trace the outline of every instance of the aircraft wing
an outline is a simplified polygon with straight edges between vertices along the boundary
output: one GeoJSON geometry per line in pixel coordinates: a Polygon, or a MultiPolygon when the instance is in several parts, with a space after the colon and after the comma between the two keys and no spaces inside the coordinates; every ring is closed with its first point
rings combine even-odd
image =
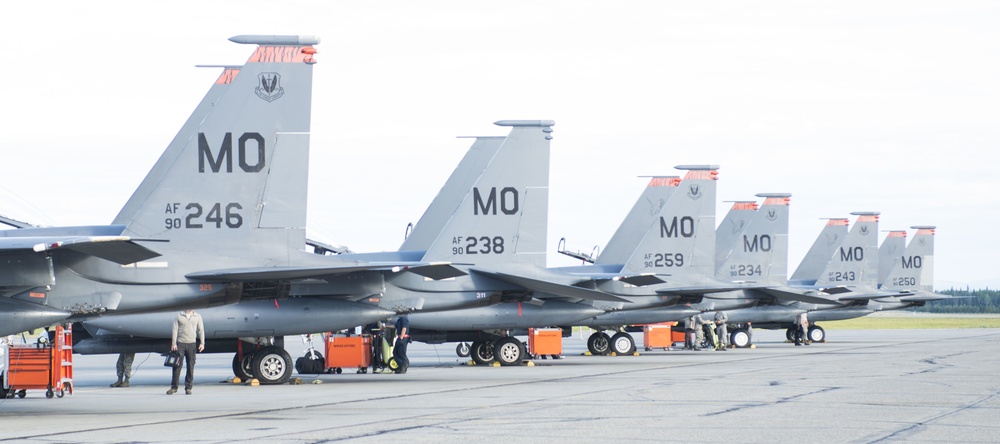
{"type": "Polygon", "coordinates": [[[326,276],[344,274],[363,271],[388,271],[397,272],[406,271],[437,280],[466,275],[467,273],[446,262],[435,263],[395,262],[361,262],[327,266],[303,267],[255,267],[214,270],[190,273],[185,276],[190,279],[212,281],[231,281],[292,280],[296,279],[319,278],[326,276]]]}
{"type": "Polygon", "coordinates": [[[129,264],[161,256],[160,254],[136,243],[129,236],[45,236],[43,237],[0,237],[0,251],[32,250],[38,253],[63,249],[73,250],[121,264],[129,264]]]}
{"type": "Polygon", "coordinates": [[[753,290],[758,291],[783,301],[796,301],[815,304],[837,304],[838,300],[830,298],[827,293],[812,290],[804,291],[799,291],[778,287],[767,287],[753,290]]]}
{"type": "Polygon", "coordinates": [[[556,283],[540,279],[530,277],[474,268],[470,270],[497,280],[520,286],[525,288],[531,290],[554,294],[559,296],[591,300],[595,300],[619,302],[631,302],[625,299],[599,291],[564,284],[556,283]]]}

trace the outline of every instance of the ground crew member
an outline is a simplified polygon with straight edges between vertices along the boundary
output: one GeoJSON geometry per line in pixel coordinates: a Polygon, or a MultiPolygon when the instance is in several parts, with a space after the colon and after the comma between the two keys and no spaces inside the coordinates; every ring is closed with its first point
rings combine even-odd
{"type": "MultiPolygon", "coordinates": [[[[186,362],[187,370],[185,378],[185,392],[188,396],[192,393],[196,352],[204,351],[205,339],[205,331],[202,317],[191,308],[178,314],[173,323],[171,346],[171,351],[180,351],[186,362]]],[[[171,387],[165,394],[171,395],[177,392],[181,367],[173,367],[171,387]]]]}
{"type": "Polygon", "coordinates": [[[410,339],[409,322],[407,316],[400,316],[395,323],[396,337],[395,345],[393,351],[393,356],[397,362],[398,368],[397,373],[406,373],[409,365],[409,361],[407,355],[407,346],[410,339]]]}
{"type": "Polygon", "coordinates": [[[810,345],[807,334],[808,333],[809,323],[808,318],[806,312],[803,312],[796,317],[796,324],[795,345],[799,346],[803,344],[810,345]]]}
{"type": "Polygon", "coordinates": [[[706,334],[705,328],[707,323],[700,313],[694,316],[694,328],[696,333],[695,350],[701,350],[702,345],[708,340],[709,344],[714,344],[714,340],[711,338],[711,334],[706,334]]]}
{"type": "Polygon", "coordinates": [[[132,374],[132,366],[135,354],[133,353],[120,353],[116,365],[117,377],[117,381],[109,386],[113,388],[122,387],[129,387],[129,380],[132,374]]]}
{"type": "Polygon", "coordinates": [[[684,350],[695,350],[695,334],[694,330],[695,324],[695,316],[693,315],[685,319],[684,325],[685,337],[685,343],[684,350]]]}
{"type": "Polygon", "coordinates": [[[716,350],[726,350],[728,343],[728,334],[727,327],[728,317],[724,311],[716,311],[714,318],[715,328],[718,339],[716,350]]]}

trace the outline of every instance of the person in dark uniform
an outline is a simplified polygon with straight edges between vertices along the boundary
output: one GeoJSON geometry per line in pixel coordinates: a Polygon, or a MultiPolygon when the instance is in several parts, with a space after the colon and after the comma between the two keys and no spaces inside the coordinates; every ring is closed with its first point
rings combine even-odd
{"type": "Polygon", "coordinates": [[[396,338],[393,350],[393,356],[398,365],[397,373],[406,373],[409,365],[409,361],[407,355],[407,347],[410,339],[409,330],[409,322],[408,317],[404,315],[399,317],[395,324],[396,338]]]}
{"type": "Polygon", "coordinates": [[[133,353],[120,353],[116,365],[117,377],[117,381],[109,386],[113,388],[120,387],[129,387],[130,382],[129,381],[132,374],[132,366],[135,354],[133,353]]]}

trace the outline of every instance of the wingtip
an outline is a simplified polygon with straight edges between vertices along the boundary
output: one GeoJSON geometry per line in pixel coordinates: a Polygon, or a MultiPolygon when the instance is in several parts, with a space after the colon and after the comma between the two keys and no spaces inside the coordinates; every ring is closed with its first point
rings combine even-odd
{"type": "Polygon", "coordinates": [[[275,45],[315,45],[320,43],[320,38],[312,35],[239,35],[229,38],[229,41],[240,44],[275,45]]]}

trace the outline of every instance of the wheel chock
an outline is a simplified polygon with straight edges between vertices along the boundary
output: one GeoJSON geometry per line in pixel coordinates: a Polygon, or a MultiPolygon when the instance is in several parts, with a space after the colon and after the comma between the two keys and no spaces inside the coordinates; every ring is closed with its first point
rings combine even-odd
{"type": "Polygon", "coordinates": [[[315,380],[311,381],[311,384],[322,384],[323,382],[322,380],[318,379],[313,379],[315,380]]]}
{"type": "Polygon", "coordinates": [[[748,348],[752,349],[756,349],[756,345],[754,344],[752,344],[748,346],[750,347],[748,348]]]}
{"type": "Polygon", "coordinates": [[[529,367],[531,367],[535,366],[534,362],[532,361],[526,361],[525,365],[529,367]]]}
{"type": "Polygon", "coordinates": [[[501,366],[499,362],[498,361],[494,361],[492,364],[493,367],[499,367],[501,366]]]}
{"type": "Polygon", "coordinates": [[[297,377],[298,378],[292,378],[289,382],[289,384],[294,385],[299,385],[303,384],[303,383],[302,379],[297,377]]]}
{"type": "Polygon", "coordinates": [[[234,377],[229,381],[234,384],[238,384],[242,383],[242,382],[241,378],[237,377],[234,377]]]}
{"type": "Polygon", "coordinates": [[[618,356],[617,352],[611,352],[609,355],[613,357],[618,356]]]}
{"type": "Polygon", "coordinates": [[[245,385],[252,386],[258,386],[260,385],[259,381],[255,378],[250,378],[245,384],[245,385]]]}
{"type": "Polygon", "coordinates": [[[633,352],[632,356],[640,356],[639,352],[638,351],[634,351],[636,352],[633,352]]]}
{"type": "Polygon", "coordinates": [[[589,351],[582,353],[583,356],[593,356],[593,354],[589,351]]]}

